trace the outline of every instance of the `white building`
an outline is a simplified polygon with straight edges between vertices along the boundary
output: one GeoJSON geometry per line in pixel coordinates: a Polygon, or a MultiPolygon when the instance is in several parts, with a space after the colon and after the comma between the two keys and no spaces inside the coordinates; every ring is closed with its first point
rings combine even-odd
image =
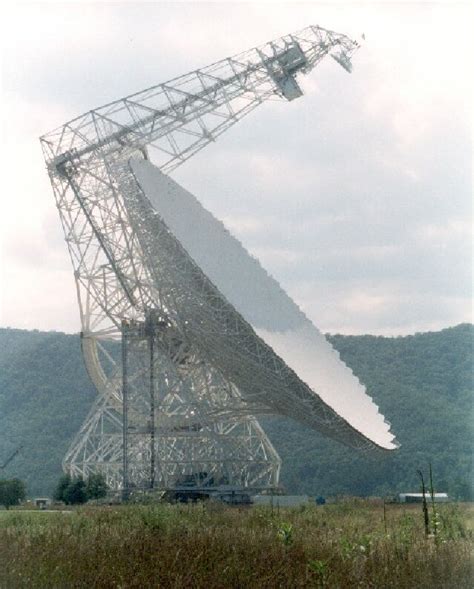
{"type": "MultiPolygon", "coordinates": [[[[399,503],[421,503],[423,500],[423,493],[400,493],[399,496],[399,503]]],[[[434,502],[439,503],[449,502],[450,500],[447,493],[434,493],[433,500],[434,498],[434,502]]],[[[427,501],[432,502],[432,497],[430,493],[426,493],[425,496],[427,501]]]]}

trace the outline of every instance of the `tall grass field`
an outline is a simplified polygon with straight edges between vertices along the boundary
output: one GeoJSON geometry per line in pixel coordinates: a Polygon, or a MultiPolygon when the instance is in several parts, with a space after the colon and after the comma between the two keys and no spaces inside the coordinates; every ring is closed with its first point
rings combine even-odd
{"type": "Polygon", "coordinates": [[[147,588],[257,589],[295,588],[454,589],[472,588],[473,507],[466,504],[439,505],[428,537],[425,532],[421,505],[386,505],[364,500],[321,506],[311,505],[281,509],[266,507],[232,508],[217,504],[82,507],[72,512],[54,512],[0,511],[0,589],[99,588],[109,589],[147,588]]]}

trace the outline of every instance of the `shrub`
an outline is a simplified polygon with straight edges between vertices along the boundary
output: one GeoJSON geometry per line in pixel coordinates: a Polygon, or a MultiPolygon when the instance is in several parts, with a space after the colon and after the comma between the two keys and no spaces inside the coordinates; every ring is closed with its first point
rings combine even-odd
{"type": "Polygon", "coordinates": [[[55,501],[62,501],[67,503],[65,497],[65,493],[67,489],[71,484],[72,480],[71,476],[68,474],[64,474],[59,480],[59,481],[53,496],[55,501]]]}
{"type": "Polygon", "coordinates": [[[86,484],[82,478],[79,478],[72,481],[69,486],[65,489],[64,494],[64,500],[66,504],[71,505],[83,504],[87,502],[88,498],[86,488],[86,484]]]}
{"type": "Polygon", "coordinates": [[[59,481],[54,494],[55,501],[63,501],[66,505],[83,504],[92,499],[99,499],[105,497],[108,489],[104,475],[101,473],[92,473],[86,481],[81,478],[73,478],[68,474],[64,474],[59,481]]]}
{"type": "Polygon", "coordinates": [[[0,504],[4,506],[8,510],[12,506],[17,505],[26,498],[26,491],[25,484],[19,479],[15,478],[10,480],[0,480],[0,504]]]}
{"type": "Polygon", "coordinates": [[[100,499],[105,497],[107,493],[108,488],[105,477],[102,473],[92,473],[88,478],[86,484],[86,492],[88,500],[93,499],[100,499]]]}

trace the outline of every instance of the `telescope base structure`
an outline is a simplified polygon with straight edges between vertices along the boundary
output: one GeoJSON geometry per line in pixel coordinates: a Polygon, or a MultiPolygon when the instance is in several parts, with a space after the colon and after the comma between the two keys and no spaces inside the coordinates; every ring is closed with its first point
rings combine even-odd
{"type": "Polygon", "coordinates": [[[248,413],[237,389],[213,368],[195,354],[158,312],[150,311],[145,321],[124,321],[122,327],[122,375],[109,379],[110,386],[100,394],[63,461],[63,469],[72,476],[87,479],[91,473],[102,472],[111,491],[120,492],[125,500],[131,495],[164,491],[167,497],[178,501],[217,497],[230,503],[245,503],[250,493],[277,489],[281,460],[256,419],[248,413]],[[234,411],[238,401],[242,406],[239,412],[234,411]],[[232,407],[232,413],[226,416],[226,407],[232,407]]]}

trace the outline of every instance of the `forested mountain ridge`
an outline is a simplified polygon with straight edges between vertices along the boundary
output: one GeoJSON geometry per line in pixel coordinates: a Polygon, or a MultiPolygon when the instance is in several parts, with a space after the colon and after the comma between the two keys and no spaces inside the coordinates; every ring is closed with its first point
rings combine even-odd
{"type": "MultiPolygon", "coordinates": [[[[378,455],[361,455],[288,420],[279,418],[261,420],[283,461],[282,482],[288,492],[302,492],[314,495],[346,494],[373,495],[418,489],[417,468],[426,469],[431,461],[438,489],[467,499],[470,494],[472,441],[472,399],[473,395],[472,354],[474,326],[463,324],[440,331],[393,338],[369,336],[327,336],[342,357],[365,385],[382,412],[391,423],[401,447],[397,452],[378,455]]],[[[79,336],[61,333],[0,329],[0,464],[20,445],[23,450],[0,475],[4,477],[18,476],[27,482],[29,495],[50,494],[60,474],[61,461],[71,439],[78,430],[90,407],[95,394],[82,362],[79,336]]]]}

